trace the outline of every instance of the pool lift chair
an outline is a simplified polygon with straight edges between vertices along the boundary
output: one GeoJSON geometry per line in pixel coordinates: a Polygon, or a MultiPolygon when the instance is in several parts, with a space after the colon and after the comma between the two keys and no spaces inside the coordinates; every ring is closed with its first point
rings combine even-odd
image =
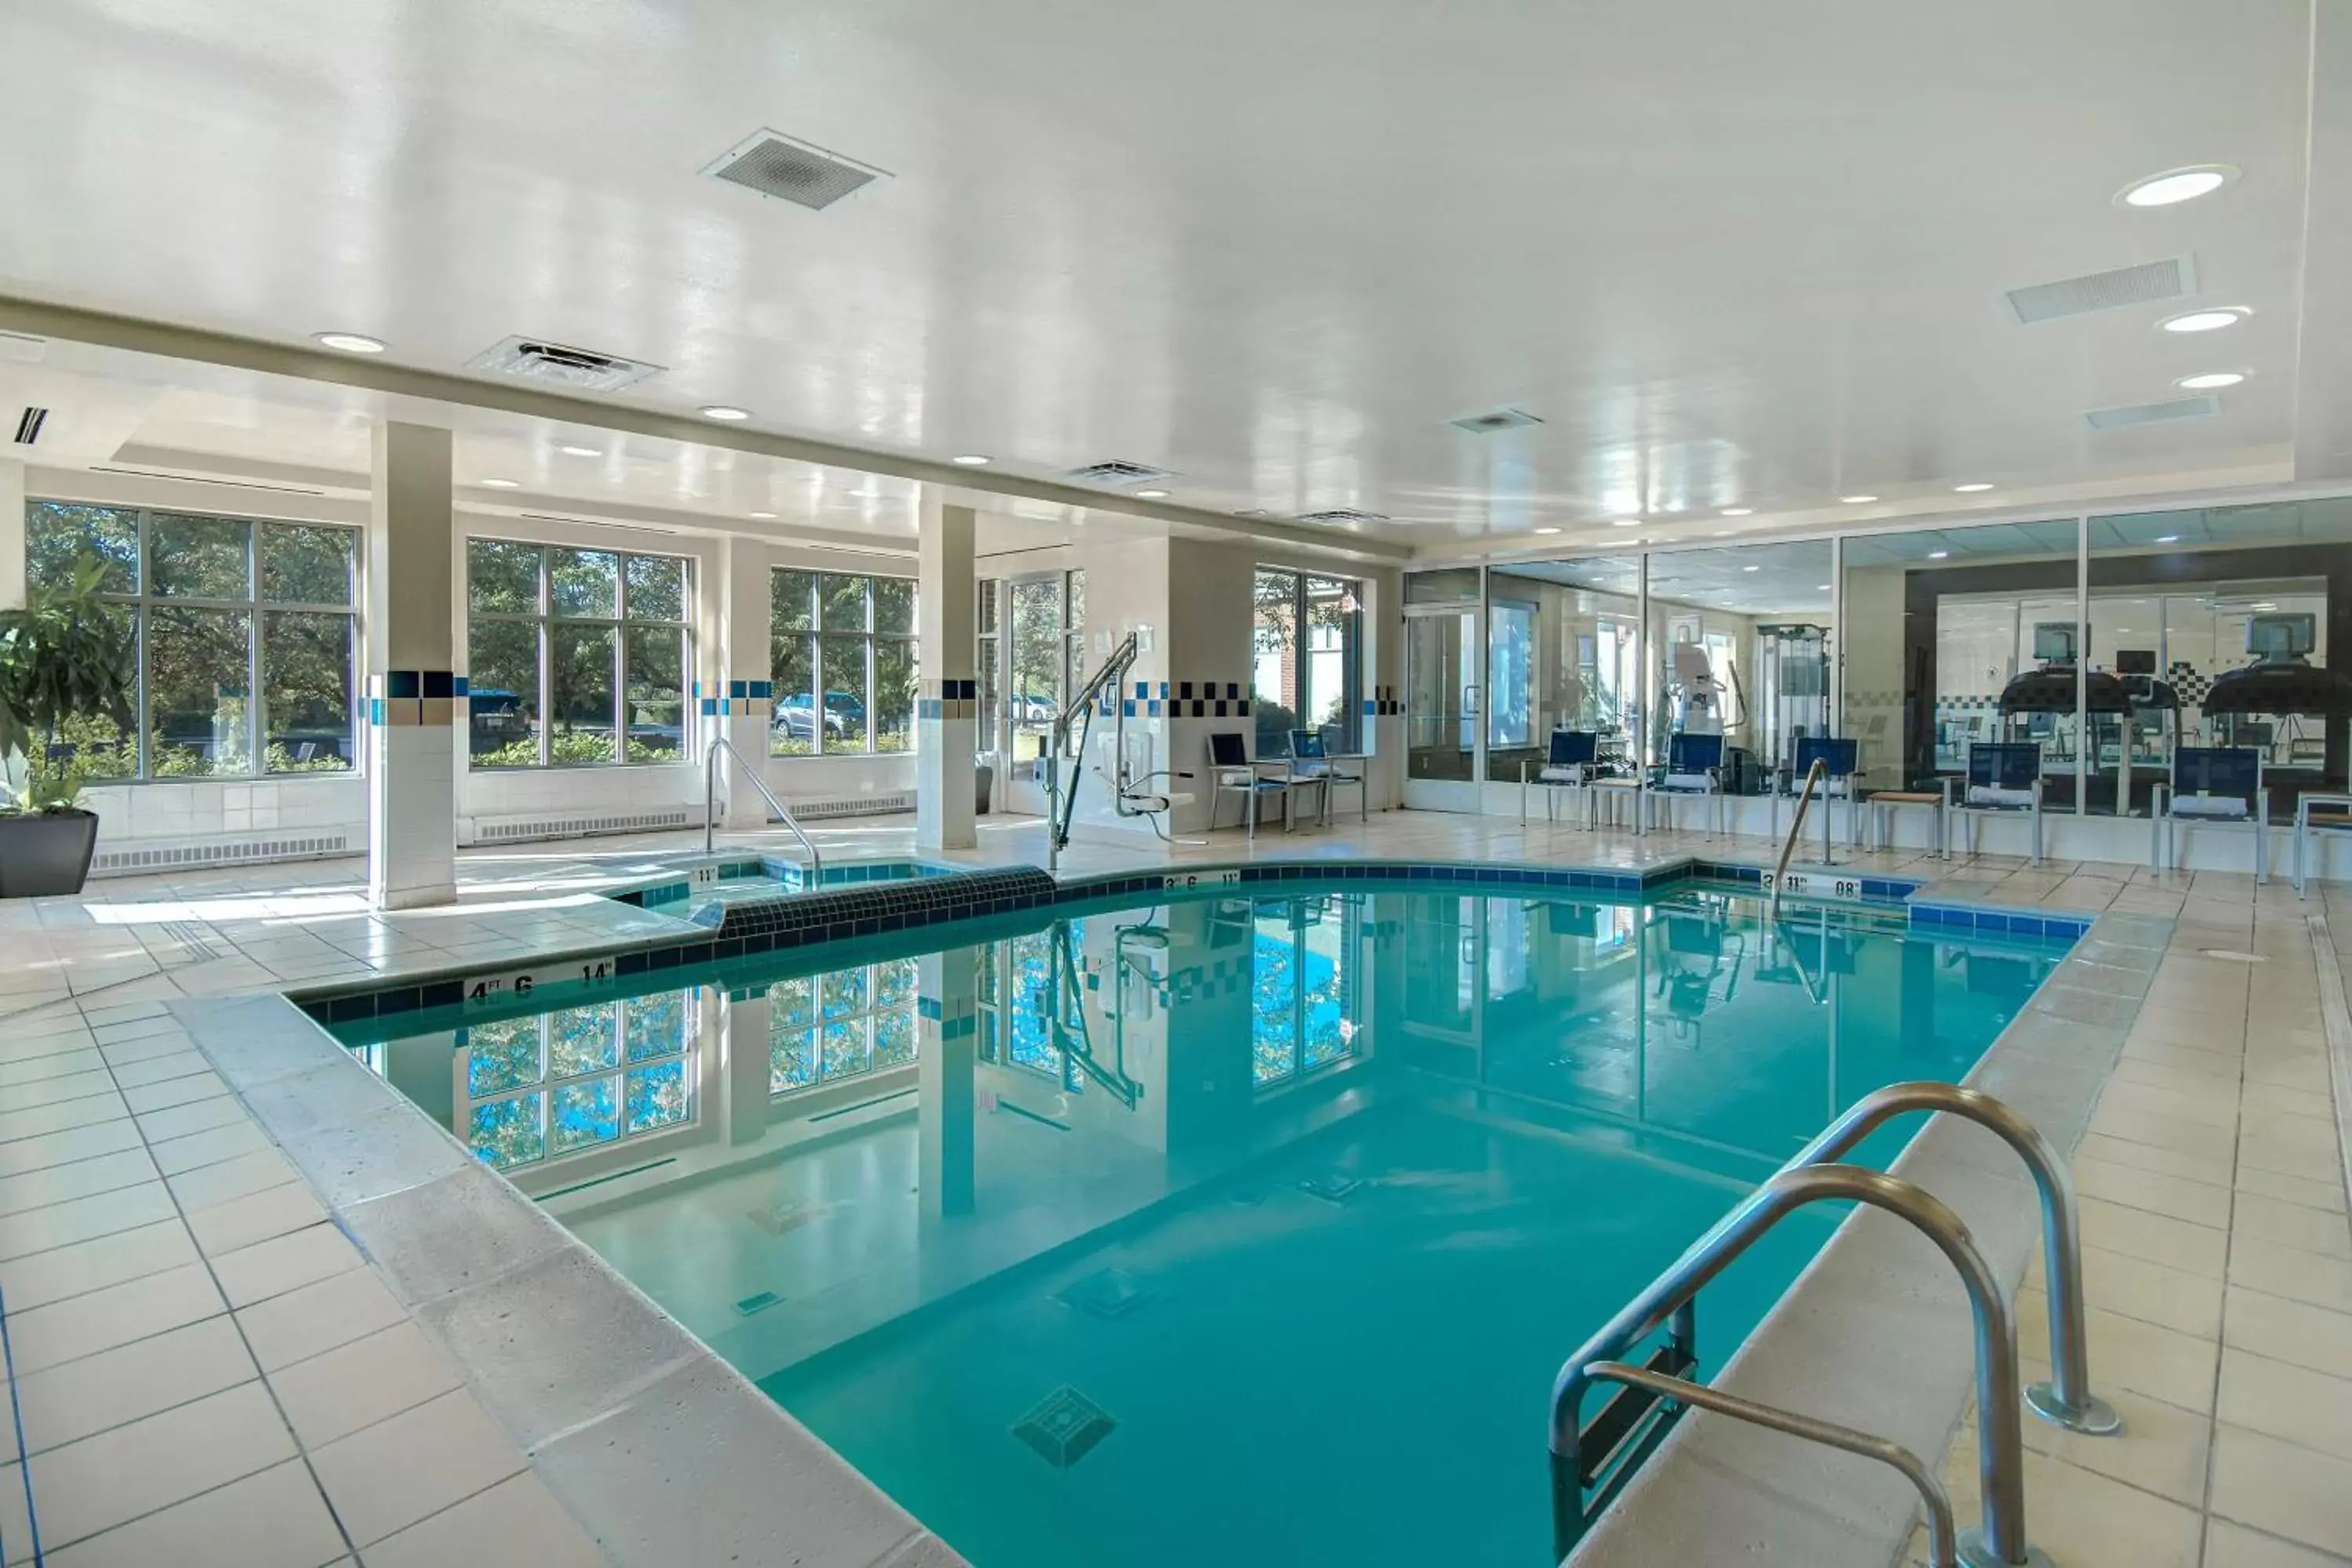
{"type": "Polygon", "coordinates": [[[2121,1430],[2116,1412],[2091,1392],[2077,1203],[2063,1160],[2035,1127],[2000,1100],[1977,1090],[1942,1082],[1895,1083],[1864,1097],[1832,1122],[1631,1300],[1562,1364],[1552,1387],[1549,1445],[1555,1561],[1567,1559],[1687,1412],[1700,1409],[1877,1460],[1901,1472],[1921,1494],[1933,1568],[2049,1568],[2050,1559],[2027,1542],[2020,1404],[2042,1419],[2090,1437],[2121,1430]],[[1921,1231],[1959,1274],[1974,1319],[1979,1485],[1983,1512],[1980,1529],[1957,1531],[1949,1498],[1932,1465],[1901,1446],[1865,1432],[1769,1405],[1701,1382],[1696,1301],[1703,1288],[1787,1215],[1819,1202],[1858,1202],[1879,1209],[1921,1231]],[[1978,1121],[2025,1161],[2041,1199],[2053,1379],[2021,1391],[2017,1337],[2009,1295],[1955,1212],[1911,1181],[1842,1161],[1883,1122],[1920,1110],[1978,1121]],[[1589,1420],[1583,1405],[1596,1383],[1618,1387],[1589,1420]]]}
{"type": "Polygon", "coordinates": [[[2263,782],[2263,752],[2255,747],[2180,747],[2174,752],[2169,783],[2156,785],[2161,798],[2152,801],[2151,868],[2159,870],[2179,866],[2179,841],[2183,823],[2235,826],[2251,829],[2257,883],[2269,881],[2268,826],[2271,795],[2263,782]]]}
{"type": "Polygon", "coordinates": [[[1119,817],[1145,816],[1161,842],[1171,842],[1163,817],[1175,807],[1194,799],[1192,795],[1147,788],[1155,782],[1172,783],[1173,773],[1159,769],[1136,776],[1129,775],[1125,722],[1134,704],[1118,694],[1139,652],[1139,634],[1130,633],[1076,693],[1054,723],[1045,761],[1049,872],[1057,869],[1059,853],[1067,847],[1093,720],[1098,705],[1113,718],[1113,771],[1093,770],[1112,786],[1114,810],[1119,817]],[[1059,776],[1074,727],[1077,732],[1076,759],[1081,763],[1065,791],[1059,776]]]}

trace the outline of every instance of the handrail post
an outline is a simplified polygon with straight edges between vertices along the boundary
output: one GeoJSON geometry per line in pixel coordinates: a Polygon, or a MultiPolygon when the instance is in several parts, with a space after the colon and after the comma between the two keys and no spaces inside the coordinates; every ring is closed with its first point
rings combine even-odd
{"type": "Polygon", "coordinates": [[[1894,1215],[1927,1235],[1958,1272],[1970,1302],[1974,1324],[1983,1526],[1961,1538],[1961,1559],[1971,1565],[2019,1567],[2048,1561],[2028,1546],[2025,1532],[2017,1348],[2008,1301],[1958,1216],[1938,1200],[1907,1181],[1850,1164],[1816,1163],[1780,1170],[1727,1215],[1564,1363],[1553,1387],[1549,1439],[1555,1489],[1556,1561],[1572,1552],[1583,1524],[1579,1444],[1582,1396],[1597,1363],[1618,1362],[1778,1221],[1800,1207],[1819,1201],[1860,1201],[1894,1215]],[[1561,1495],[1565,1484],[1580,1489],[1572,1496],[1561,1495]]]}
{"type": "Polygon", "coordinates": [[[1889,1084],[1862,1099],[1791,1158],[1784,1169],[1840,1160],[1886,1121],[1915,1110],[1948,1113],[1979,1123],[2007,1142],[2025,1162],[2036,1184],[2042,1222],[2053,1381],[2025,1390],[2024,1402],[2041,1418],[2084,1436],[2108,1436],[2121,1430],[2119,1414],[2092,1392],[2088,1366],[2085,1295],[2082,1277],[2078,1206],[2069,1175],[2060,1156],[2035,1126],[1998,1099],[1966,1087],[1932,1081],[1889,1084]]]}
{"type": "Polygon", "coordinates": [[[1781,883],[1801,830],[1816,784],[1826,779],[1826,761],[1817,757],[1808,770],[1800,793],[1794,816],[1775,868],[1774,882],[1768,906],[1768,918],[1777,918],[1781,900],[1781,883]]]}
{"type": "Polygon", "coordinates": [[[719,755],[722,750],[740,765],[758,794],[798,841],[810,861],[806,885],[813,889],[822,884],[822,856],[814,842],[733,745],[723,737],[714,736],[706,752],[705,856],[715,854],[716,797],[719,755]]]}

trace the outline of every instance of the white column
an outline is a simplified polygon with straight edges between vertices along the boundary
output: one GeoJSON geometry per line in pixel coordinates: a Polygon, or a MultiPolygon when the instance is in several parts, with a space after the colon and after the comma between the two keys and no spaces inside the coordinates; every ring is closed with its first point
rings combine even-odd
{"type": "Polygon", "coordinates": [[[465,725],[465,701],[452,674],[454,536],[451,432],[442,428],[380,421],[373,432],[373,495],[367,544],[369,879],[371,902],[379,909],[404,909],[455,901],[456,744],[454,727],[465,725]]]}
{"type": "Polygon", "coordinates": [[[974,666],[974,511],[969,507],[943,503],[935,491],[927,491],[920,521],[918,596],[919,658],[921,670],[917,722],[917,848],[929,852],[974,847],[977,687],[974,666]]]}
{"type": "Polygon", "coordinates": [[[724,542],[717,595],[719,684],[715,693],[705,688],[703,706],[706,734],[722,734],[744,761],[721,758],[724,802],[721,826],[739,830],[759,830],[768,824],[766,801],[740,774],[740,768],[764,769],[773,708],[770,637],[772,563],[767,547],[755,540],[731,536],[724,542]]]}
{"type": "Polygon", "coordinates": [[[21,461],[0,459],[0,610],[24,607],[26,585],[26,468],[21,461]]]}

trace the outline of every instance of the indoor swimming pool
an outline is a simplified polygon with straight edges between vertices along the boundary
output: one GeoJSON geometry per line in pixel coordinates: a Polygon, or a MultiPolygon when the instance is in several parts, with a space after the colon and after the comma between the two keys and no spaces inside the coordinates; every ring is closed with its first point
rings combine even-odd
{"type": "MultiPolygon", "coordinates": [[[[1563,1356],[1838,1111],[1888,1081],[1962,1078],[2064,953],[2071,938],[1908,923],[1900,907],[1790,907],[1770,921],[1753,890],[1695,881],[1642,894],[1351,879],[1133,893],[689,968],[584,980],[332,1026],[347,1046],[981,1568],[1294,1563],[1523,1564],[1542,1562],[1550,1532],[1543,1436],[1550,1381],[1563,1356]]],[[[1698,1315],[1703,1375],[1712,1376],[1827,1237],[1837,1215],[1809,1210],[1780,1227],[1707,1289],[1698,1315]]],[[[1912,1127],[1887,1129],[1853,1158],[1883,1164],[1912,1127]]]]}

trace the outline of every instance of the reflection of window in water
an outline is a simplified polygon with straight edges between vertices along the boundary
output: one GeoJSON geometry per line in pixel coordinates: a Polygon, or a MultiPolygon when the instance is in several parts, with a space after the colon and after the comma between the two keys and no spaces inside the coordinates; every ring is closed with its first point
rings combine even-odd
{"type": "Polygon", "coordinates": [[[1358,950],[1359,910],[1349,900],[1330,898],[1265,901],[1257,904],[1252,963],[1253,1079],[1260,1088],[1292,1080],[1356,1055],[1360,1043],[1358,950]]]}
{"type": "Polygon", "coordinates": [[[1487,900],[1486,963],[1488,996],[1497,1000],[1530,987],[1529,959],[1528,904],[1516,900],[1487,900]]]}
{"type": "Polygon", "coordinates": [[[910,1063],[917,1058],[917,960],[910,957],[779,982],[770,988],[771,1094],[782,1094],[910,1063]]]}
{"type": "Polygon", "coordinates": [[[692,993],[674,992],[467,1026],[457,1031],[457,1047],[465,1055],[465,1127],[478,1157],[504,1171],[591,1149],[693,1120],[694,1080],[689,1059],[694,1030],[692,993]]]}
{"type": "Polygon", "coordinates": [[[1085,921],[1074,921],[981,948],[978,976],[980,1058],[1024,1068],[1057,1081],[1068,1092],[1084,1093],[1083,1071],[1062,1050],[1054,1027],[1056,1016],[1066,1030],[1085,1029],[1083,978],[1069,972],[1083,951],[1085,921]]]}

